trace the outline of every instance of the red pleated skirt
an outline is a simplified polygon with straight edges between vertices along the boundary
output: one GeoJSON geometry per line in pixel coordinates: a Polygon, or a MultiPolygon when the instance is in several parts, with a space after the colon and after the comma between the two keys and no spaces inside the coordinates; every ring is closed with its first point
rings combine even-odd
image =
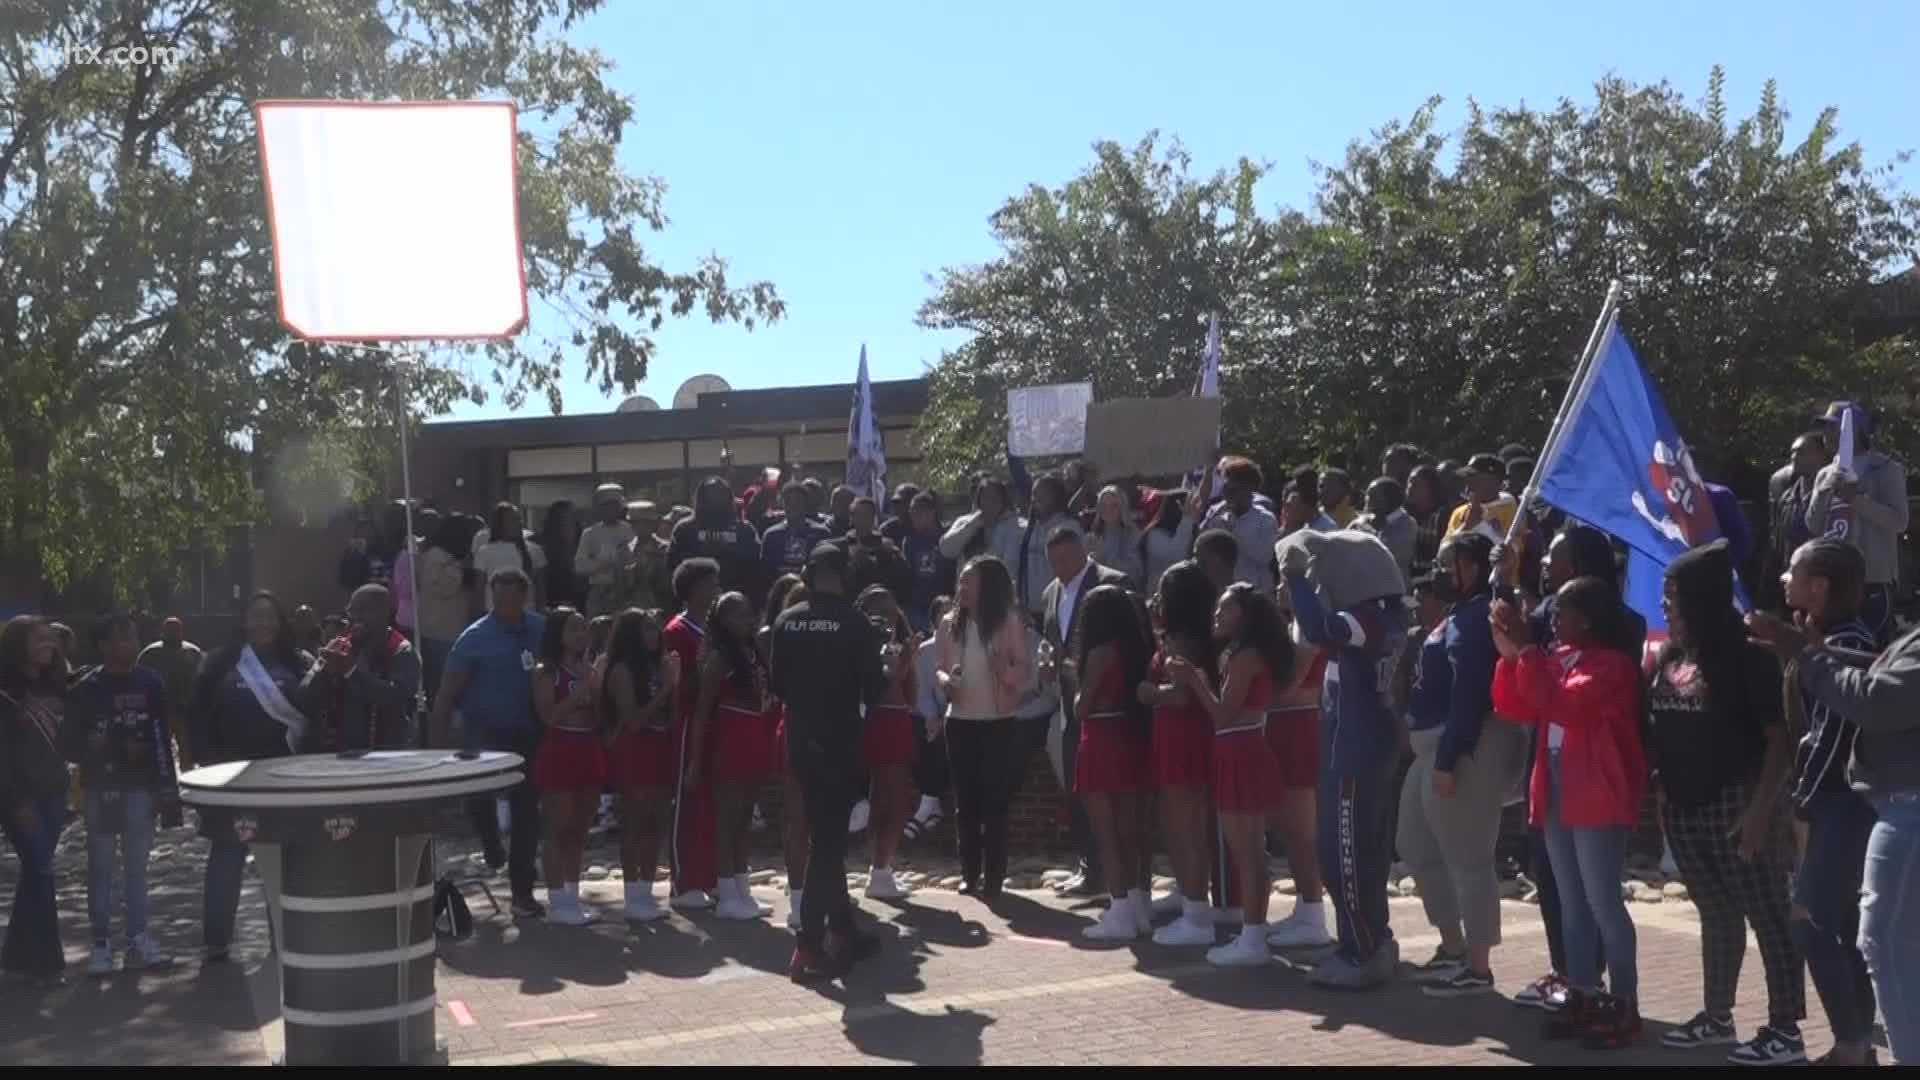
{"type": "Polygon", "coordinates": [[[651,788],[670,789],[675,788],[678,769],[675,743],[671,732],[665,729],[633,731],[622,729],[616,737],[608,753],[611,776],[615,787],[622,791],[651,788]]]}
{"type": "Polygon", "coordinates": [[[1281,786],[1280,768],[1262,731],[1254,728],[1215,736],[1212,752],[1213,797],[1216,808],[1221,813],[1245,814],[1270,812],[1275,806],[1281,786]]]}
{"type": "Polygon", "coordinates": [[[1147,789],[1152,774],[1150,741],[1131,717],[1123,713],[1090,715],[1082,724],[1075,762],[1074,791],[1083,794],[1138,791],[1147,789]]]}
{"type": "Polygon", "coordinates": [[[907,705],[881,705],[868,707],[862,739],[862,761],[867,769],[914,765],[917,755],[911,711],[907,705]]]}
{"type": "Polygon", "coordinates": [[[723,703],[714,709],[708,741],[712,747],[712,775],[716,782],[732,785],[759,784],[775,775],[774,736],[765,713],[723,703]]]}
{"type": "Polygon", "coordinates": [[[1158,706],[1153,711],[1151,738],[1152,779],[1157,788],[1192,786],[1207,787],[1212,781],[1212,719],[1203,707],[1187,706],[1158,706]]]}
{"type": "Polygon", "coordinates": [[[606,786],[609,775],[606,749],[598,733],[551,729],[545,733],[536,756],[533,775],[535,785],[544,792],[572,792],[599,791],[606,786]]]}

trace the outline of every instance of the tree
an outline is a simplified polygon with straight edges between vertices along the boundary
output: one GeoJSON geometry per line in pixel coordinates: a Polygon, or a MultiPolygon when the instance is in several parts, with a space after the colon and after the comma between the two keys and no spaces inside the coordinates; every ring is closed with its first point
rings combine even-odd
{"type": "Polygon", "coordinates": [[[752,324],[781,315],[780,298],[767,283],[733,286],[719,257],[676,271],[650,262],[644,236],[665,226],[663,181],[622,171],[615,156],[635,103],[604,83],[604,60],[557,37],[600,0],[191,0],[28,0],[0,22],[0,444],[13,468],[0,489],[0,558],[55,587],[99,575],[121,592],[170,564],[175,554],[259,513],[251,472],[255,456],[291,445],[394,431],[394,379],[403,380],[410,413],[442,413],[455,399],[542,394],[557,412],[561,370],[580,362],[603,390],[631,390],[643,379],[663,319],[694,313],[752,324]],[[251,103],[264,97],[372,99],[512,98],[520,107],[520,211],[529,291],[557,316],[558,333],[427,351],[424,365],[400,368],[385,354],[295,343],[277,322],[251,103]],[[85,63],[65,51],[71,46],[147,48],[141,64],[85,63]]]}
{"type": "Polygon", "coordinates": [[[1099,398],[1190,392],[1199,370],[1207,316],[1252,293],[1254,277],[1269,257],[1270,230],[1252,209],[1252,192],[1264,167],[1243,160],[1235,171],[1195,178],[1185,149],[1150,135],[1129,150],[1109,141],[1095,145],[1095,164],[1057,190],[1034,185],[993,214],[989,226],[1006,253],[988,264],[944,270],[918,316],[921,326],[969,331],[973,337],[942,359],[931,375],[930,402],[919,428],[932,482],[951,489],[971,469],[1004,459],[1006,389],[1054,382],[1091,381],[1099,398]]]}
{"type": "MultiPolygon", "coordinates": [[[[1703,103],[1691,106],[1672,88],[1603,80],[1588,107],[1564,100],[1551,110],[1473,108],[1455,139],[1435,129],[1436,100],[1350,146],[1341,164],[1321,169],[1311,210],[1241,216],[1240,243],[1204,246],[1177,279],[1193,288],[1153,290],[1124,259],[1109,259],[1105,272],[1062,278],[1060,244],[1008,243],[1002,220],[1036,196],[1016,200],[993,221],[1008,254],[983,268],[947,273],[928,310],[948,311],[968,295],[954,284],[993,280],[995,305],[968,307],[974,339],[942,361],[928,417],[929,451],[957,460],[953,417],[986,426],[995,401],[970,396],[986,355],[997,383],[1015,385],[1093,376],[1104,395],[1100,366],[1063,364],[1103,339],[1039,344],[1014,332],[1040,310],[1054,334],[1081,334],[1088,314],[1116,309],[1191,327],[1195,305],[1222,303],[1226,337],[1224,440],[1272,464],[1361,452],[1364,463],[1390,442],[1409,439],[1450,455],[1542,438],[1612,277],[1624,282],[1623,322],[1707,472],[1750,488],[1826,398],[1856,395],[1888,418],[1882,434],[1913,429],[1912,380],[1886,377],[1915,354],[1911,340],[1858,341],[1861,308],[1880,280],[1913,259],[1920,202],[1895,188],[1889,168],[1868,166],[1858,144],[1840,144],[1835,111],[1822,112],[1798,146],[1785,143],[1786,113],[1770,84],[1753,116],[1730,124],[1718,69],[1703,103]],[[1134,312],[1163,295],[1176,303],[1134,312]]],[[[1198,333],[1186,333],[1187,352],[1147,352],[1163,367],[1132,371],[1117,393],[1183,391],[1198,333]]]]}

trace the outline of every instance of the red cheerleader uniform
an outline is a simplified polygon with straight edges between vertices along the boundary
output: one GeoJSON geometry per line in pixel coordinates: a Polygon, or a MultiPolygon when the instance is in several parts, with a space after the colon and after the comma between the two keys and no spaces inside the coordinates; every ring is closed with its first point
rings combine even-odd
{"type": "MultiPolygon", "coordinates": [[[[1275,707],[1268,712],[1266,720],[1266,737],[1278,764],[1281,786],[1294,789],[1317,789],[1320,770],[1320,708],[1317,702],[1275,707]]],[[[1319,689],[1323,685],[1329,654],[1327,650],[1317,650],[1302,682],[1303,688],[1319,689]]]]}
{"type": "Polygon", "coordinates": [[[1280,787],[1280,769],[1264,734],[1264,711],[1273,696],[1272,674],[1263,669],[1249,690],[1242,712],[1260,714],[1262,718],[1215,730],[1212,759],[1215,808],[1222,814],[1264,814],[1274,807],[1280,787]]]}
{"type": "Polygon", "coordinates": [[[913,766],[918,755],[910,706],[904,704],[870,705],[866,713],[861,752],[864,767],[870,770],[895,766],[913,766]]]}
{"type": "Polygon", "coordinates": [[[709,719],[706,740],[710,747],[714,780],[729,785],[761,784],[775,773],[773,758],[773,734],[768,722],[764,693],[765,672],[756,664],[753,676],[746,687],[740,687],[730,675],[723,683],[719,698],[709,719]]]}
{"type": "Polygon", "coordinates": [[[1151,750],[1148,736],[1137,726],[1124,701],[1124,674],[1120,665],[1116,664],[1108,669],[1099,686],[1082,689],[1082,694],[1094,694],[1094,703],[1081,726],[1075,765],[1074,791],[1081,794],[1140,791],[1149,787],[1151,750]]]}
{"type": "MultiPolygon", "coordinates": [[[[1205,787],[1211,782],[1212,718],[1203,705],[1190,701],[1180,705],[1158,705],[1153,710],[1151,734],[1152,778],[1156,787],[1205,787]]],[[[1150,668],[1155,681],[1164,682],[1165,653],[1156,653],[1150,668]]]]}
{"type": "MultiPolygon", "coordinates": [[[[595,730],[553,726],[545,732],[535,759],[534,782],[544,792],[597,792],[605,787],[608,779],[608,766],[604,743],[595,730]]],[[[554,680],[554,700],[565,703],[580,678],[563,666],[556,672],[554,680]]]]}
{"type": "MultiPolygon", "coordinates": [[[[648,726],[637,730],[623,725],[617,733],[609,750],[609,770],[615,787],[622,792],[643,789],[671,789],[676,785],[677,761],[671,727],[671,710],[659,713],[648,726]]],[[[642,702],[650,702],[659,690],[650,679],[645,685],[635,685],[642,702]]]]}

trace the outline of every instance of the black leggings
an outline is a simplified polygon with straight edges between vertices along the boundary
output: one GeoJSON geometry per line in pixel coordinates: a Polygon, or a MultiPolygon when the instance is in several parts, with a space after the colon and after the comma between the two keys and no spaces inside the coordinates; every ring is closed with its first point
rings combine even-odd
{"type": "Polygon", "coordinates": [[[963,881],[992,893],[1003,887],[1007,866],[1008,815],[1016,782],[1028,758],[1021,750],[1018,725],[1010,719],[981,720],[953,719],[945,725],[955,797],[955,815],[963,881]]]}
{"type": "Polygon", "coordinates": [[[913,720],[918,751],[913,770],[913,780],[918,796],[943,799],[950,784],[949,758],[944,731],[939,738],[929,741],[926,737],[927,722],[925,717],[915,714],[913,720]]]}

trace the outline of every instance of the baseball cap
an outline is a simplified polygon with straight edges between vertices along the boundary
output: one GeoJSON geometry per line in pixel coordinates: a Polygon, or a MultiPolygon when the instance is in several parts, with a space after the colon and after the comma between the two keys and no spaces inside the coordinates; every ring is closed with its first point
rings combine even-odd
{"type": "Polygon", "coordinates": [[[1477,474],[1505,478],[1507,468],[1497,455],[1489,453],[1473,454],[1465,466],[1457,474],[1461,479],[1469,478],[1477,474]]]}
{"type": "Polygon", "coordinates": [[[843,575],[847,573],[850,565],[848,554],[843,547],[830,541],[823,541],[815,546],[810,553],[807,562],[808,569],[820,567],[843,575]]]}
{"type": "Polygon", "coordinates": [[[626,506],[630,518],[651,519],[657,519],[661,516],[657,504],[650,500],[638,499],[627,502],[626,506]]]}
{"type": "Polygon", "coordinates": [[[594,504],[599,505],[626,501],[623,487],[616,483],[604,483],[597,487],[594,494],[594,504]]]}
{"type": "Polygon", "coordinates": [[[1866,432],[1870,426],[1870,413],[1863,406],[1851,401],[1841,400],[1831,402],[1821,420],[1826,423],[1839,424],[1847,412],[1853,412],[1854,427],[1857,432],[1866,432]]]}

